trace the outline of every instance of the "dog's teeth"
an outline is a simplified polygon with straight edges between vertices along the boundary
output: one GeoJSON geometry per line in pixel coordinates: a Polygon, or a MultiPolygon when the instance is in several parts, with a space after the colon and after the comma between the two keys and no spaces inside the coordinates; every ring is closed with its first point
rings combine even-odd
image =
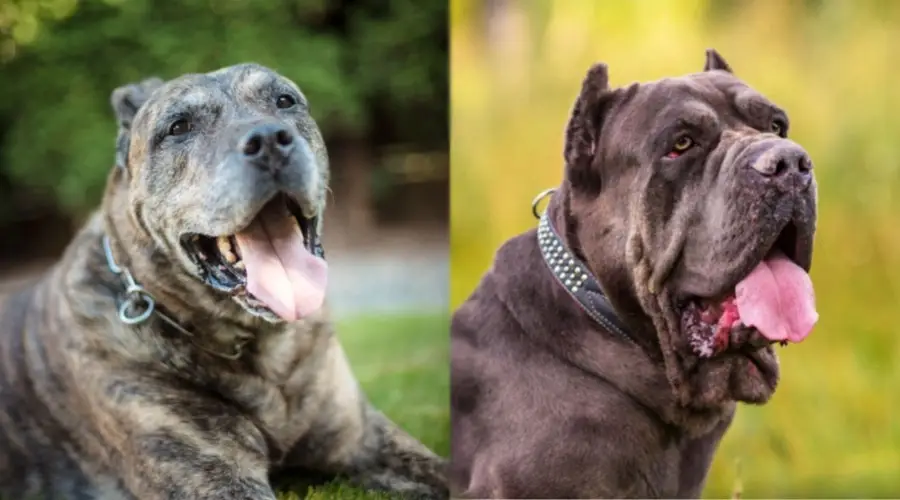
{"type": "Polygon", "coordinates": [[[229,237],[219,237],[216,241],[218,250],[224,258],[229,264],[234,264],[238,260],[232,249],[229,237]]]}
{"type": "Polygon", "coordinates": [[[228,237],[228,238],[231,248],[237,259],[239,261],[242,259],[242,255],[240,249],[240,248],[235,239],[233,236],[228,237]]]}

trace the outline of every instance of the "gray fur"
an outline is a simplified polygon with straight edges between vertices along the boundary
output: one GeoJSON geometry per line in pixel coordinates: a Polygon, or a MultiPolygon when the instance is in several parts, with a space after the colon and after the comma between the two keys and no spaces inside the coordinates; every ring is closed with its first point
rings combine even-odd
{"type": "Polygon", "coordinates": [[[590,67],[567,123],[564,149],[565,177],[548,206],[548,215],[567,246],[596,276],[632,338],[629,342],[599,326],[559,285],[542,260],[534,230],[510,239],[499,249],[493,265],[469,299],[455,312],[452,325],[452,480],[454,493],[469,498],[699,498],[715,451],[733,417],[736,402],[759,404],[768,401],[777,386],[779,370],[773,347],[750,347],[704,359],[695,354],[682,334],[679,314],[690,297],[714,298],[731,289],[770,251],[790,224],[796,230],[789,250],[796,263],[809,270],[816,217],[816,195],[811,160],[800,146],[788,139],[786,113],[732,74],[730,67],[718,53],[708,50],[704,72],[610,89],[606,64],[590,67]],[[676,158],[668,156],[685,133],[697,144],[676,158]]]}

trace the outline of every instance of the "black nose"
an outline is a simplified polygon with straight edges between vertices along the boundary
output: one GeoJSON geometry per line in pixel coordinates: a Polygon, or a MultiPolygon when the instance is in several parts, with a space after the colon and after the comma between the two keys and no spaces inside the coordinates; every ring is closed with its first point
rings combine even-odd
{"type": "Polygon", "coordinates": [[[246,159],[250,160],[262,167],[269,167],[271,162],[284,160],[291,152],[294,146],[294,134],[286,126],[279,124],[263,124],[254,127],[241,139],[240,148],[246,159]]]}
{"type": "Polygon", "coordinates": [[[812,162],[807,153],[802,147],[788,140],[784,140],[760,154],[751,165],[754,170],[766,177],[782,177],[786,176],[797,177],[808,183],[811,178],[812,162]]]}

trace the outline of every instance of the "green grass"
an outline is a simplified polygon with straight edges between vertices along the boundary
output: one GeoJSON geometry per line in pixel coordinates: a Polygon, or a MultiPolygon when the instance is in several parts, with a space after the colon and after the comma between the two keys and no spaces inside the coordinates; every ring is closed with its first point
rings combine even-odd
{"type": "MultiPolygon", "coordinates": [[[[427,314],[355,317],[338,323],[338,335],[347,353],[356,376],[370,401],[396,423],[438,454],[446,457],[449,452],[449,315],[445,313],[427,314]]],[[[278,498],[285,500],[362,499],[387,499],[391,496],[362,491],[336,481],[322,486],[312,487],[305,491],[281,491],[278,498]]]]}

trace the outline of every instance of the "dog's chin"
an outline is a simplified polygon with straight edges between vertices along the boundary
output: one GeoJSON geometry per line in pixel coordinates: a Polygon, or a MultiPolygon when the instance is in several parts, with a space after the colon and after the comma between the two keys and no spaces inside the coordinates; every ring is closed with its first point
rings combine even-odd
{"type": "MultiPolygon", "coordinates": [[[[180,239],[182,251],[192,265],[192,274],[216,292],[229,295],[247,314],[271,323],[281,323],[286,321],[247,289],[248,283],[247,272],[236,236],[247,227],[240,227],[228,233],[215,235],[194,233],[183,234],[180,239]]],[[[318,215],[306,216],[310,211],[286,196],[278,195],[266,204],[251,221],[251,225],[264,212],[283,211],[284,217],[289,217],[296,230],[302,234],[304,245],[310,252],[314,252],[318,239],[318,215]]]]}
{"type": "Polygon", "coordinates": [[[780,372],[777,355],[771,345],[759,349],[725,353],[714,358],[700,359],[695,358],[688,376],[692,393],[690,399],[691,406],[706,409],[716,408],[733,401],[754,404],[765,404],[771,397],[777,388],[780,372]]]}

